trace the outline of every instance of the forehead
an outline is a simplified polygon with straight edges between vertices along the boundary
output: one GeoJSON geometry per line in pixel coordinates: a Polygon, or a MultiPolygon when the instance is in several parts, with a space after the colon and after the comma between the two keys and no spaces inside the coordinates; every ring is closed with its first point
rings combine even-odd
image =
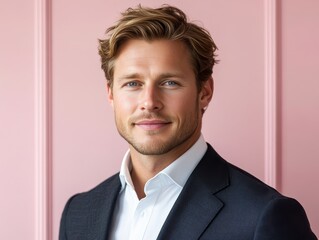
{"type": "Polygon", "coordinates": [[[152,70],[158,70],[162,69],[176,71],[181,70],[185,71],[188,69],[192,72],[192,67],[190,54],[188,48],[182,41],[164,40],[164,39],[148,41],[144,40],[139,40],[135,39],[126,41],[120,48],[114,63],[114,76],[118,73],[124,70],[127,71],[131,68],[148,68],[152,70]]]}

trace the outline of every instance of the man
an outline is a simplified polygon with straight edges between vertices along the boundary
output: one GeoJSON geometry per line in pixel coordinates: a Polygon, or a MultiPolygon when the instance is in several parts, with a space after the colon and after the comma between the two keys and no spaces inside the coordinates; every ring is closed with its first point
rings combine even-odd
{"type": "Polygon", "coordinates": [[[156,9],[144,8],[140,6],[135,9],[128,9],[117,24],[107,30],[109,38],[100,41],[99,51],[107,80],[108,99],[114,110],[116,124],[119,134],[129,143],[129,150],[123,160],[120,173],[113,176],[90,191],[76,195],[69,200],[63,212],[60,229],[60,239],[76,240],[83,239],[140,239],[185,240],[189,239],[258,240],[311,240],[316,238],[312,231],[302,206],[295,200],[284,196],[247,173],[223,160],[203,138],[201,134],[202,117],[212,98],[213,90],[212,68],[216,62],[215,55],[216,45],[206,30],[192,23],[187,22],[185,14],[177,8],[166,6],[156,9]]]}

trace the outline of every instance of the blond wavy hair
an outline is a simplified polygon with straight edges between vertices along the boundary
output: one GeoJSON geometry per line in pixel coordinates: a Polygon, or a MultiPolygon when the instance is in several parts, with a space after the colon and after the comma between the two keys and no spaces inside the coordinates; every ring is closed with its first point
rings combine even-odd
{"type": "Polygon", "coordinates": [[[187,20],[185,13],[178,8],[167,5],[155,9],[139,6],[135,8],[129,8],[122,14],[122,18],[113,26],[106,30],[107,38],[99,41],[99,54],[101,57],[101,67],[105,74],[109,86],[112,87],[115,61],[120,47],[123,43],[131,39],[138,39],[150,41],[160,39],[180,41],[186,44],[191,56],[191,61],[199,89],[201,88],[203,82],[209,79],[212,73],[214,64],[217,63],[215,51],[218,49],[212,38],[207,30],[187,20]]]}

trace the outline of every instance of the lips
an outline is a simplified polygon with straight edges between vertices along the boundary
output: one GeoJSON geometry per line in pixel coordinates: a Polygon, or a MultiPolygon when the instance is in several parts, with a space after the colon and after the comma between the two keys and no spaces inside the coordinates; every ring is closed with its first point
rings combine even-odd
{"type": "Polygon", "coordinates": [[[158,130],[165,127],[171,123],[171,122],[166,121],[162,120],[151,119],[153,120],[142,120],[135,123],[134,125],[141,128],[145,130],[158,130]]]}

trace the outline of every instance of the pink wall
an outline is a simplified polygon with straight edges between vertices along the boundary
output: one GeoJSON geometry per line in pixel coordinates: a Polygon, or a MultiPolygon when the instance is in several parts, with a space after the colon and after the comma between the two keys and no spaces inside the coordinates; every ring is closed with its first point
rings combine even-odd
{"type": "MultiPolygon", "coordinates": [[[[99,1],[27,0],[23,2],[15,0],[4,0],[0,12],[0,28],[4,34],[1,38],[0,53],[0,186],[3,193],[0,199],[0,239],[57,239],[60,216],[66,200],[74,193],[87,190],[117,171],[127,145],[118,135],[114,125],[112,112],[106,100],[104,75],[100,69],[97,51],[97,38],[102,37],[106,27],[113,23],[124,9],[141,3],[150,6],[159,6],[158,1],[152,0],[99,1]]],[[[243,168],[276,187],[284,193],[296,198],[304,205],[314,230],[319,235],[319,191],[310,189],[319,179],[316,173],[318,168],[319,105],[318,82],[319,31],[316,26],[319,21],[319,1],[282,0],[279,5],[274,5],[275,0],[255,1],[249,0],[233,1],[204,0],[194,6],[193,1],[171,0],[170,4],[180,7],[189,15],[190,19],[197,20],[211,32],[219,48],[220,63],[214,71],[215,87],[214,98],[204,118],[203,132],[206,139],[229,161],[243,168]]]]}
{"type": "Polygon", "coordinates": [[[32,2],[27,1],[5,0],[0,3],[0,29],[1,33],[0,48],[0,187],[1,191],[0,204],[0,239],[33,239],[35,222],[34,194],[35,190],[34,185],[34,104],[34,67],[33,56],[34,52],[33,19],[33,9],[32,2]]]}

